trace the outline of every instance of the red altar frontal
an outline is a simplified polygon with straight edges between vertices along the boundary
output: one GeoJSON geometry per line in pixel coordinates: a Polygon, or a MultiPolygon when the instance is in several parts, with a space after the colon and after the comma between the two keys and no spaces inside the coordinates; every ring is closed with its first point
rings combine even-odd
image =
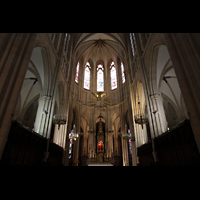
{"type": "Polygon", "coordinates": [[[98,144],[98,151],[103,151],[104,147],[103,149],[103,142],[101,140],[98,144]]]}

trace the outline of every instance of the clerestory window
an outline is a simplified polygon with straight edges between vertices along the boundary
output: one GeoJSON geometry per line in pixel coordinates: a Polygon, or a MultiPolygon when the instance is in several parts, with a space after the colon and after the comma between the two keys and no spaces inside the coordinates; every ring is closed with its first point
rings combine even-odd
{"type": "Polygon", "coordinates": [[[135,53],[136,45],[135,37],[134,33],[130,33],[130,36],[131,46],[133,57],[135,53]]]}
{"type": "Polygon", "coordinates": [[[125,76],[123,63],[121,61],[121,65],[122,79],[122,84],[126,83],[125,82],[125,76]]]}
{"type": "Polygon", "coordinates": [[[114,62],[112,62],[110,68],[111,83],[111,90],[113,90],[117,88],[117,81],[116,72],[116,68],[114,62]]]}
{"type": "Polygon", "coordinates": [[[78,83],[79,71],[79,62],[78,62],[76,70],[76,73],[75,82],[78,83]]]}
{"type": "Polygon", "coordinates": [[[97,67],[97,91],[99,92],[103,92],[104,90],[104,71],[103,73],[104,69],[102,64],[99,64],[97,67]]]}
{"type": "Polygon", "coordinates": [[[88,90],[90,90],[90,69],[91,67],[88,61],[85,66],[84,79],[84,88],[88,90]]]}

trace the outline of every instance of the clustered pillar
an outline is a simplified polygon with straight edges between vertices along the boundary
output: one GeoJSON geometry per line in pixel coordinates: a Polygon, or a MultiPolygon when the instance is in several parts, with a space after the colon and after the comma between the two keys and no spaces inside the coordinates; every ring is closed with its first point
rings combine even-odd
{"type": "Polygon", "coordinates": [[[200,96],[200,69],[199,65],[200,61],[200,46],[199,33],[164,33],[164,37],[173,65],[178,81],[184,100],[188,113],[191,124],[196,142],[200,153],[200,136],[199,132],[200,128],[200,106],[199,102],[200,96]]]}
{"type": "Polygon", "coordinates": [[[7,139],[11,123],[17,103],[17,102],[21,89],[27,69],[37,37],[37,34],[33,33],[1,33],[0,42],[0,48],[1,46],[0,55],[0,160],[2,155],[7,139]]]}

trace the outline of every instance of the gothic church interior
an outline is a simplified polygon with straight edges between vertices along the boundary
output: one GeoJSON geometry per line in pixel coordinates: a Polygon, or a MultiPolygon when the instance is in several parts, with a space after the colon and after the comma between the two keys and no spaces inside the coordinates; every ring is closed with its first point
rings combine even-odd
{"type": "Polygon", "coordinates": [[[200,165],[200,78],[200,33],[194,33],[6,33],[0,33],[0,165],[27,166],[169,166],[200,165]]]}

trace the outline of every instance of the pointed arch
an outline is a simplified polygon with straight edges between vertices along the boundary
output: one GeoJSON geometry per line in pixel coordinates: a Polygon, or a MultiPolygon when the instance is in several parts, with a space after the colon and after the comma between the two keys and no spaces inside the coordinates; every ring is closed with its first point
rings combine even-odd
{"type": "Polygon", "coordinates": [[[110,66],[110,70],[111,84],[111,90],[117,89],[117,80],[116,71],[116,67],[114,61],[113,61],[110,66]]]}
{"type": "Polygon", "coordinates": [[[91,67],[89,61],[88,61],[85,66],[84,75],[84,89],[90,90],[90,71],[91,67]]]}
{"type": "Polygon", "coordinates": [[[123,62],[121,62],[121,66],[122,80],[122,84],[126,83],[125,82],[125,78],[124,67],[123,62]]]}
{"type": "Polygon", "coordinates": [[[104,68],[102,64],[99,64],[97,67],[97,91],[99,92],[103,92],[104,90],[104,68]]]}
{"type": "Polygon", "coordinates": [[[75,82],[78,83],[79,73],[79,65],[80,65],[78,61],[76,69],[76,73],[75,82]]]}

